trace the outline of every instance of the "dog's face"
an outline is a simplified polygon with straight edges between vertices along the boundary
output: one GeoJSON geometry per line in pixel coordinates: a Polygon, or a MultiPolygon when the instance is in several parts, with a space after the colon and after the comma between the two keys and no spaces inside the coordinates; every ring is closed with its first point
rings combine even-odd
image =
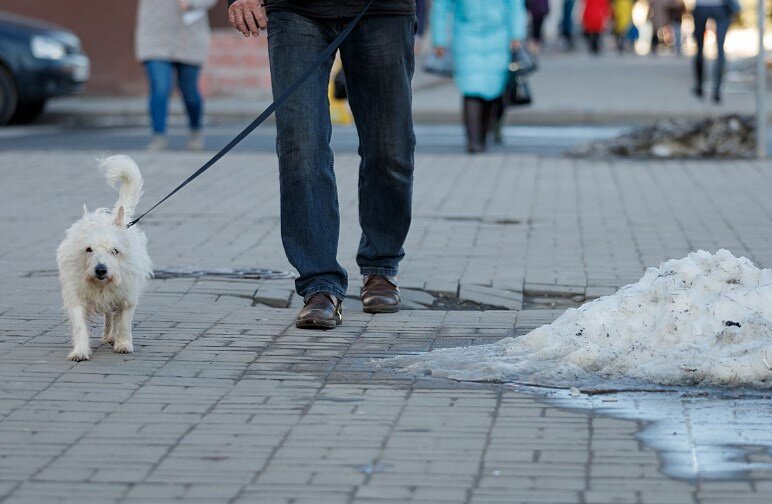
{"type": "Polygon", "coordinates": [[[102,219],[90,219],[77,241],[80,248],[78,252],[82,258],[83,272],[86,282],[99,286],[111,284],[120,286],[122,279],[121,274],[124,269],[125,258],[129,243],[126,229],[123,222],[124,213],[122,207],[111,224],[102,219]]]}

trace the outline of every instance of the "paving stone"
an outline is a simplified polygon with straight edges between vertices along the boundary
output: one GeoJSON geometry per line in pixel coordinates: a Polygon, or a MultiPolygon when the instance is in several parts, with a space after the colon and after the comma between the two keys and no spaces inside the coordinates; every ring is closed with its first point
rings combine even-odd
{"type": "Polygon", "coordinates": [[[522,309],[522,303],[523,299],[522,294],[473,284],[461,284],[459,294],[459,299],[497,307],[501,307],[513,310],[518,310],[522,309]]]}
{"type": "Polygon", "coordinates": [[[287,308],[290,304],[290,300],[295,288],[284,285],[276,285],[270,282],[266,282],[260,286],[254,294],[254,301],[269,306],[279,308],[287,308]]]}

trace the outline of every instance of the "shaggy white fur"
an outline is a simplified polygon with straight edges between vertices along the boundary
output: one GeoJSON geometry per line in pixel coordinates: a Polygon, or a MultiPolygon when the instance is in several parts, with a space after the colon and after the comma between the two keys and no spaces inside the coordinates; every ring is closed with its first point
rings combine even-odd
{"type": "Polygon", "coordinates": [[[119,155],[102,160],[100,168],[112,188],[120,185],[118,199],[112,211],[102,207],[90,213],[85,206],[83,216],[69,228],[57,251],[57,261],[65,310],[71,325],[73,349],[68,358],[75,361],[89,360],[90,352],[88,318],[99,313],[105,317],[102,341],[112,344],[116,353],[133,353],[132,320],[138,300],[152,276],[152,264],[147,251],[147,240],[143,231],[134,226],[126,228],[126,223],[130,221],[142,194],[143,180],[137,164],[127,156],[119,155]]]}

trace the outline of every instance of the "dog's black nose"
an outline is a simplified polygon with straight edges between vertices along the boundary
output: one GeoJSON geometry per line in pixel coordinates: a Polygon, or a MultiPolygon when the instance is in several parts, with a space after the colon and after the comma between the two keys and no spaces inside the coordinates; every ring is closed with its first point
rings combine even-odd
{"type": "Polygon", "coordinates": [[[96,266],[94,271],[96,276],[98,279],[102,279],[106,276],[108,271],[106,266],[105,265],[100,263],[96,266]]]}

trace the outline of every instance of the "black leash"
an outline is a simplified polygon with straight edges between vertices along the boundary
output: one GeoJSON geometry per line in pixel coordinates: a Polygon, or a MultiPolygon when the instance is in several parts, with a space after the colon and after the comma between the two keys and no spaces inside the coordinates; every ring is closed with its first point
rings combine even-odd
{"type": "Polygon", "coordinates": [[[369,8],[373,0],[370,0],[365,7],[344,29],[335,39],[293,83],[250,124],[200,168],[180,184],[166,196],[138,217],[128,223],[127,227],[133,226],[148,214],[167,200],[188,184],[201,175],[224,156],[260,125],[322,65],[338,48],[350,34],[369,8]]]}

